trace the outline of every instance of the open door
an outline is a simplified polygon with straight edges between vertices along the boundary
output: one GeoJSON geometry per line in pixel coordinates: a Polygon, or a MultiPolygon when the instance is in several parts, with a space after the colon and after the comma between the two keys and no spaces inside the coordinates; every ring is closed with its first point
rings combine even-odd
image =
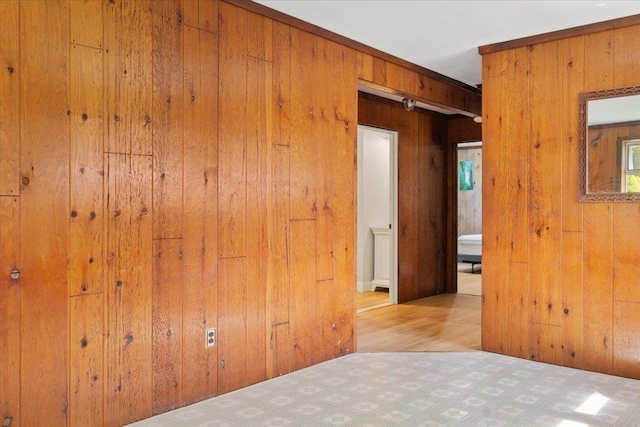
{"type": "Polygon", "coordinates": [[[397,132],[360,125],[358,129],[358,163],[357,256],[357,292],[373,292],[378,288],[388,288],[390,303],[397,304],[398,299],[397,278],[398,267],[397,254],[397,147],[398,141],[397,132]]]}

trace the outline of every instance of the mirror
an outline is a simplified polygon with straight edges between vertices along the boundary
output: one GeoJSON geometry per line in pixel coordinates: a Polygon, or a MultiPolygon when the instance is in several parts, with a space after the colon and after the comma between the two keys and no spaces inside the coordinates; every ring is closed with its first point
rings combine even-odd
{"type": "Polygon", "coordinates": [[[640,201],[640,86],[580,94],[580,184],[581,190],[580,201],[640,201]]]}

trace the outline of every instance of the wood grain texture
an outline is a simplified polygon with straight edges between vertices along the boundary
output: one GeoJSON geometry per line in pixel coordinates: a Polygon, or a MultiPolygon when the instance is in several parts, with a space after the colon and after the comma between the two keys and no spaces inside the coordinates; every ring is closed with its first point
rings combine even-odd
{"type": "MultiPolygon", "coordinates": [[[[484,85],[484,117],[501,116],[502,102],[492,103],[491,99],[509,95],[523,110],[513,110],[531,123],[531,134],[528,139],[530,159],[523,161],[515,148],[505,157],[489,157],[487,149],[494,144],[512,148],[521,121],[501,118],[506,131],[483,121],[485,154],[485,169],[499,170],[501,163],[529,168],[530,186],[528,198],[530,230],[524,231],[513,227],[508,238],[517,245],[529,239],[530,253],[520,252],[518,258],[529,263],[531,298],[537,302],[528,325],[509,322],[511,328],[522,328],[529,333],[532,354],[537,360],[590,370],[632,376],[636,375],[630,355],[639,349],[634,339],[637,326],[631,312],[638,299],[634,279],[639,274],[633,256],[638,250],[635,227],[628,219],[638,215],[636,204],[578,203],[578,97],[581,92],[603,90],[640,83],[639,76],[633,71],[639,55],[630,45],[640,32],[640,26],[633,24],[619,28],[576,34],[545,43],[487,54],[483,59],[484,85]],[[498,88],[490,82],[506,76],[512,84],[523,86],[529,81],[529,90],[512,90],[511,86],[498,88]],[[520,55],[519,65],[530,62],[531,73],[527,74],[509,65],[508,55],[520,55]]],[[[493,288],[502,277],[501,272],[491,269],[489,260],[501,254],[502,245],[494,246],[486,239],[487,229],[496,228],[500,215],[486,217],[483,274],[484,286],[493,288]]],[[[508,342],[502,335],[501,321],[484,322],[503,316],[503,307],[488,307],[483,308],[483,335],[498,346],[508,342]]],[[[524,293],[524,283],[509,282],[517,293],[524,293]]],[[[511,209],[504,209],[510,222],[518,219],[511,209]]]]}
{"type": "MultiPolygon", "coordinates": [[[[506,110],[506,118],[509,124],[509,140],[507,156],[514,161],[508,163],[507,195],[508,199],[507,203],[510,208],[511,214],[508,218],[509,248],[509,261],[528,263],[529,257],[530,241],[527,230],[530,225],[530,215],[529,198],[531,189],[529,164],[531,154],[529,149],[533,127],[529,117],[524,113],[530,108],[533,101],[526,97],[511,97],[506,110]]],[[[526,93],[530,91],[531,67],[527,48],[523,48],[509,52],[509,90],[518,93],[526,93]]]]}
{"type": "Polygon", "coordinates": [[[266,275],[266,306],[267,330],[269,347],[266,356],[267,377],[270,378],[290,372],[290,353],[291,349],[289,337],[289,236],[289,172],[290,168],[289,147],[281,145],[274,145],[272,149],[271,166],[271,196],[269,200],[267,225],[268,229],[269,245],[268,259],[266,275]]]}
{"type": "Polygon", "coordinates": [[[104,43],[103,38],[104,33],[103,14],[103,8],[104,2],[97,0],[84,0],[82,1],[70,1],[70,42],[78,45],[100,49],[102,48],[104,43]]]}
{"type": "MultiPolygon", "coordinates": [[[[529,243],[530,257],[535,261],[535,268],[530,269],[531,292],[531,322],[540,324],[560,326],[561,320],[561,284],[560,277],[557,273],[561,268],[561,200],[558,196],[561,192],[561,152],[557,149],[562,143],[555,129],[558,115],[560,83],[557,59],[558,51],[558,42],[552,42],[535,47],[531,53],[530,94],[531,130],[529,149],[530,163],[536,166],[529,168],[529,202],[530,228],[528,232],[514,235],[514,241],[530,235],[529,243]]],[[[508,159],[516,157],[512,155],[508,159]]]]}
{"type": "Polygon", "coordinates": [[[153,65],[152,16],[151,2],[148,0],[136,1],[117,0],[112,2],[107,2],[104,9],[105,82],[106,126],[105,146],[107,152],[115,153],[152,155],[152,98],[153,82],[151,78],[153,65]]]}
{"type": "Polygon", "coordinates": [[[152,344],[153,364],[153,413],[157,414],[178,408],[182,405],[182,394],[185,387],[182,380],[183,353],[182,349],[183,337],[183,266],[182,239],[154,239],[153,256],[152,320],[153,330],[152,344]]]}
{"type": "Polygon", "coordinates": [[[3,419],[7,417],[19,426],[21,421],[21,396],[20,392],[21,376],[21,353],[20,349],[21,337],[21,298],[22,294],[20,278],[11,279],[11,273],[14,269],[20,271],[21,267],[20,258],[20,220],[19,199],[15,197],[0,196],[0,339],[0,391],[0,415],[3,419]]]}
{"type": "Polygon", "coordinates": [[[183,21],[185,25],[210,33],[216,34],[218,29],[218,10],[219,0],[191,0],[189,1],[183,1],[182,7],[183,13],[183,21]]]}
{"type": "Polygon", "coordinates": [[[355,332],[355,297],[356,270],[355,266],[356,236],[356,199],[357,195],[356,168],[357,127],[356,122],[342,122],[343,127],[335,128],[336,134],[335,141],[340,143],[334,149],[336,194],[335,207],[334,263],[333,267],[334,277],[333,283],[336,297],[335,308],[335,315],[337,338],[335,356],[341,356],[357,351],[355,332]]]}
{"type": "Polygon", "coordinates": [[[289,145],[291,132],[293,127],[290,115],[291,107],[291,50],[290,27],[280,23],[274,23],[273,30],[273,75],[272,86],[273,90],[272,101],[274,105],[272,109],[273,121],[271,125],[272,131],[272,143],[279,145],[289,145]]]}
{"type": "Polygon", "coordinates": [[[185,113],[183,201],[183,298],[183,359],[189,362],[183,364],[183,388],[183,404],[192,403],[217,394],[217,347],[207,348],[203,345],[204,329],[217,326],[217,236],[218,178],[217,174],[218,158],[218,124],[216,119],[218,107],[217,97],[214,90],[218,84],[218,50],[217,35],[185,26],[184,78],[185,82],[184,99],[185,113]]]}
{"type": "Polygon", "coordinates": [[[152,345],[153,330],[152,323],[152,300],[153,255],[151,205],[152,201],[152,158],[148,156],[109,154],[106,158],[106,187],[107,194],[105,208],[106,225],[105,246],[107,256],[104,289],[106,298],[105,319],[106,334],[105,351],[105,379],[104,424],[109,425],[119,425],[152,416],[152,386],[153,382],[152,345]]]}
{"type": "Polygon", "coordinates": [[[0,62],[3,66],[0,72],[0,121],[1,125],[0,130],[0,196],[4,195],[19,196],[20,171],[19,148],[20,136],[20,85],[19,80],[21,72],[20,61],[20,38],[19,27],[20,23],[19,2],[15,1],[5,1],[0,4],[0,27],[4,30],[0,31],[0,62]]]}
{"type": "Polygon", "coordinates": [[[505,353],[515,357],[526,358],[530,357],[529,338],[529,330],[528,323],[530,316],[530,312],[529,295],[531,291],[531,284],[529,281],[529,274],[530,264],[525,262],[517,262],[513,260],[509,262],[508,283],[505,296],[507,309],[506,316],[506,321],[509,327],[505,328],[505,353]]]}
{"type": "Polygon", "coordinates": [[[222,258],[246,256],[247,213],[246,173],[247,128],[241,124],[246,123],[248,99],[247,90],[246,35],[246,13],[226,3],[220,3],[220,11],[219,44],[220,48],[219,77],[219,97],[227,101],[219,105],[219,120],[218,215],[219,226],[218,231],[218,256],[222,258]]]}
{"type": "Polygon", "coordinates": [[[69,334],[60,331],[68,331],[68,310],[69,206],[69,123],[67,102],[69,91],[69,6],[67,1],[41,2],[25,2],[20,4],[21,49],[20,66],[22,70],[20,90],[20,166],[22,177],[20,193],[20,243],[22,266],[21,366],[29,369],[21,369],[21,424],[26,425],[67,425],[68,375],[59,375],[67,372],[69,360],[69,334]]]}
{"type": "Polygon", "coordinates": [[[248,316],[246,304],[247,282],[247,263],[245,257],[219,259],[218,265],[218,330],[218,393],[222,394],[248,385],[247,373],[252,367],[247,365],[248,359],[252,356],[247,353],[247,334],[248,316]]]}
{"type": "Polygon", "coordinates": [[[563,352],[562,365],[577,368],[582,368],[585,355],[583,341],[584,322],[589,320],[584,318],[584,309],[583,305],[584,295],[583,258],[583,232],[563,232],[562,241],[563,252],[562,259],[562,290],[563,294],[562,307],[563,312],[562,323],[562,346],[563,352]]]}
{"type": "Polygon", "coordinates": [[[504,53],[493,55],[491,67],[483,60],[483,87],[486,91],[483,97],[483,176],[483,269],[482,306],[482,350],[503,353],[506,345],[505,336],[507,329],[507,294],[509,249],[508,222],[499,219],[509,209],[507,200],[502,189],[507,188],[508,184],[507,138],[508,136],[506,108],[509,104],[508,99],[508,76],[493,73],[498,67],[493,65],[508,62],[509,56],[504,53]]]}
{"type": "Polygon", "coordinates": [[[322,336],[321,315],[318,311],[318,286],[316,280],[316,220],[292,220],[290,224],[290,262],[289,266],[290,288],[290,331],[293,349],[291,356],[291,370],[295,371],[320,361],[322,353],[315,347],[320,345],[322,336]],[[307,304],[312,300],[314,304],[307,304]]]}
{"type": "Polygon", "coordinates": [[[634,302],[620,301],[615,301],[613,307],[613,322],[614,326],[613,333],[613,365],[612,372],[616,375],[632,378],[640,379],[640,356],[637,350],[637,344],[640,339],[640,312],[638,303],[634,302]]]}
{"type": "Polygon", "coordinates": [[[72,326],[70,334],[70,361],[69,370],[70,374],[69,415],[69,425],[103,425],[103,405],[104,391],[103,387],[104,357],[104,296],[100,294],[88,294],[70,298],[70,322],[72,326]]]}
{"type": "Polygon", "coordinates": [[[70,242],[69,287],[70,296],[102,292],[104,263],[103,243],[104,223],[103,205],[104,199],[103,131],[104,127],[103,52],[99,49],[74,44],[70,45],[70,73],[69,77],[70,123],[70,242]]]}
{"type": "MultiPolygon", "coordinates": [[[[247,382],[251,384],[266,380],[266,336],[267,332],[266,307],[266,293],[268,246],[268,196],[270,188],[269,171],[271,164],[271,136],[269,124],[272,120],[271,84],[272,78],[272,63],[251,57],[247,57],[248,72],[247,81],[247,92],[252,101],[247,107],[247,159],[247,275],[251,279],[251,285],[247,287],[246,311],[247,315],[247,345],[248,361],[247,382]]],[[[264,26],[250,24],[248,34],[265,31],[264,26]]],[[[259,35],[253,35],[249,40],[263,38],[259,35]]],[[[270,38],[270,31],[266,30],[264,37],[270,38]]],[[[266,56],[270,57],[270,53],[261,52],[266,56]]]]}
{"type": "Polygon", "coordinates": [[[152,130],[154,169],[153,230],[154,238],[182,238],[183,164],[184,112],[183,93],[183,34],[181,0],[167,0],[153,3],[152,26],[152,73],[153,77],[152,130]]]}
{"type": "Polygon", "coordinates": [[[558,53],[558,69],[560,74],[561,92],[561,111],[565,112],[561,115],[562,159],[562,201],[562,231],[583,231],[583,204],[579,203],[576,195],[579,194],[579,112],[578,93],[583,92],[585,67],[584,62],[584,38],[580,37],[560,41],[558,53]]]}
{"type": "Polygon", "coordinates": [[[291,97],[292,101],[291,112],[292,121],[298,124],[292,131],[290,139],[291,152],[290,215],[292,219],[304,220],[309,219],[316,219],[318,210],[317,201],[317,164],[319,132],[321,128],[319,124],[320,112],[317,106],[317,99],[318,93],[312,89],[316,80],[316,72],[317,38],[307,33],[291,29],[291,84],[292,88],[291,97]]]}

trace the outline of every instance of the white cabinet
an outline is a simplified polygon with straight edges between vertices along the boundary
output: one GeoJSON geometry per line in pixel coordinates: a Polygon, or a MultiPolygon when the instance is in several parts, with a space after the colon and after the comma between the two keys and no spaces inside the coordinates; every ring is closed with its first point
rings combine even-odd
{"type": "Polygon", "coordinates": [[[381,287],[390,288],[390,261],[391,239],[391,234],[389,228],[370,228],[374,236],[374,277],[371,283],[371,287],[373,291],[376,287],[381,287]]]}

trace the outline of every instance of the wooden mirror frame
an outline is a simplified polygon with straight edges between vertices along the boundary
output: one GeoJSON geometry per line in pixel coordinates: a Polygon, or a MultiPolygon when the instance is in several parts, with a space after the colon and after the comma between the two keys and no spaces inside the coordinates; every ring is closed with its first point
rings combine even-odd
{"type": "Polygon", "coordinates": [[[580,202],[640,202],[640,193],[605,192],[599,193],[587,193],[587,164],[588,160],[587,155],[587,136],[588,132],[587,109],[587,101],[592,100],[619,97],[623,96],[640,94],[640,86],[628,87],[608,90],[580,93],[579,98],[579,136],[580,140],[579,149],[579,174],[580,202]]]}

